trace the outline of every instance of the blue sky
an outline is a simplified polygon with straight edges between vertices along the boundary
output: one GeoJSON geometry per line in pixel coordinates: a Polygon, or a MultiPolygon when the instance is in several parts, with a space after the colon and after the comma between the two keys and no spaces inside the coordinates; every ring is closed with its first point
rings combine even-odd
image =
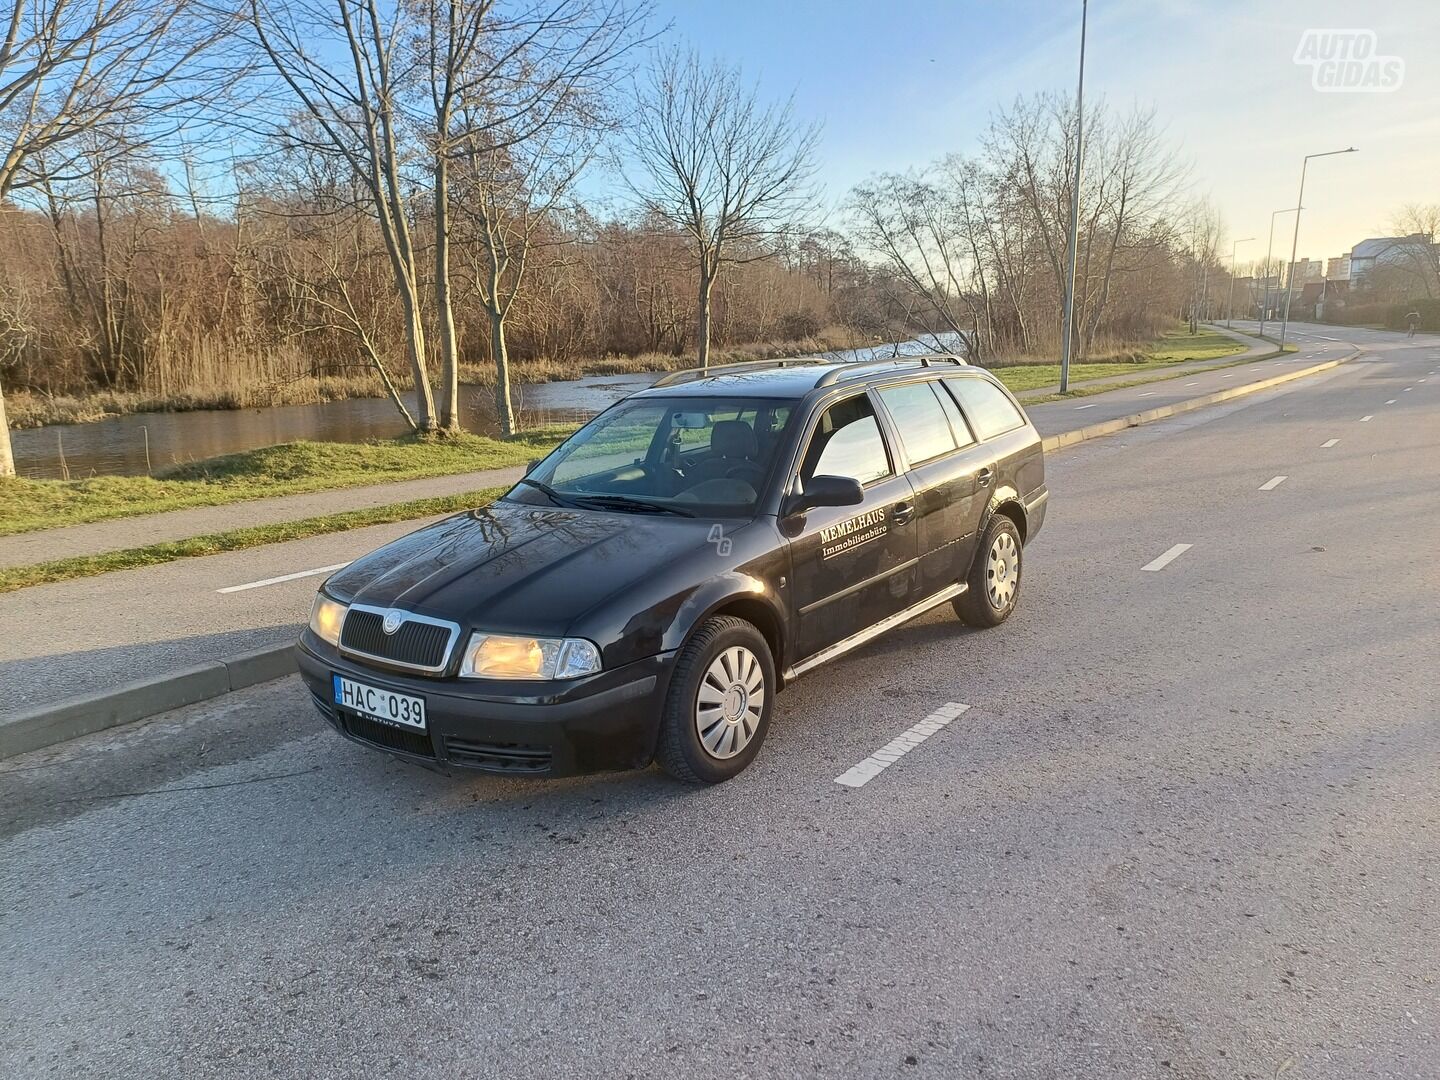
{"type": "MultiPolygon", "coordinates": [[[[1339,254],[1361,238],[1381,232],[1402,202],[1440,202],[1440,0],[1304,0],[1091,0],[1085,91],[1119,107],[1151,104],[1190,167],[1196,192],[1212,196],[1227,221],[1231,238],[1259,235],[1260,242],[1241,247],[1240,258],[1261,256],[1271,210],[1294,204],[1302,155],[1354,144],[1362,153],[1311,163],[1299,253],[1317,257],[1339,254]],[[1320,93],[1311,84],[1311,69],[1293,62],[1300,36],[1309,28],[1374,30],[1379,51],[1405,60],[1404,81],[1394,94],[1320,93]]],[[[948,152],[974,150],[977,135],[993,108],[1040,89],[1074,93],[1080,0],[828,0],[657,0],[658,16],[673,23],[674,34],[706,54],[734,61],[776,97],[794,92],[798,113],[822,119],[821,174],[831,204],[872,171],[918,166],[948,152]]]]}

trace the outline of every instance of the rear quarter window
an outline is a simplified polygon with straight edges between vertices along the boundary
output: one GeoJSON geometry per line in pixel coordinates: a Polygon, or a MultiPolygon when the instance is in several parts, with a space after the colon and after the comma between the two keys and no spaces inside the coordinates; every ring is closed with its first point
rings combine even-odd
{"type": "Polygon", "coordinates": [[[951,390],[979,439],[989,439],[1023,426],[1025,422],[1023,415],[1004,392],[986,379],[974,377],[944,379],[945,385],[951,390]]]}

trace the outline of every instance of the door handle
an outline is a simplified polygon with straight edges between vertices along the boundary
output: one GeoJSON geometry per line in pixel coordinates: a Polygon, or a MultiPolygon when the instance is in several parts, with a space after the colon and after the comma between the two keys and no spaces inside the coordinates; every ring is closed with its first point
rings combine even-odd
{"type": "Polygon", "coordinates": [[[977,476],[977,484],[981,487],[989,487],[994,479],[994,472],[988,467],[981,469],[977,476]]]}
{"type": "Polygon", "coordinates": [[[910,522],[914,515],[915,511],[914,505],[910,503],[898,503],[893,509],[893,519],[897,525],[904,525],[910,522]]]}

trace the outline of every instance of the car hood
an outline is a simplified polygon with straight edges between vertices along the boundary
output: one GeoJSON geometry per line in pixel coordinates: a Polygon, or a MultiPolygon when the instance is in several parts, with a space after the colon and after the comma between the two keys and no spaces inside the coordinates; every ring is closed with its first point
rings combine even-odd
{"type": "Polygon", "coordinates": [[[343,602],[397,607],[483,629],[561,636],[573,621],[611,595],[677,557],[704,545],[712,523],[672,516],[543,508],[503,502],[452,517],[396,540],[350,564],[327,581],[326,591],[343,602]]]}

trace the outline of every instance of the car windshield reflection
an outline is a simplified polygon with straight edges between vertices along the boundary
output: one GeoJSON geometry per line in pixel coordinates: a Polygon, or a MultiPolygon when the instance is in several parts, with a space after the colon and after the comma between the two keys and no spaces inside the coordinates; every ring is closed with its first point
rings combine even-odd
{"type": "Polygon", "coordinates": [[[765,489],[793,412],[793,401],[712,396],[668,397],[625,402],[597,417],[548,456],[507,497],[517,501],[631,513],[668,514],[678,516],[752,516],[765,489]]]}

